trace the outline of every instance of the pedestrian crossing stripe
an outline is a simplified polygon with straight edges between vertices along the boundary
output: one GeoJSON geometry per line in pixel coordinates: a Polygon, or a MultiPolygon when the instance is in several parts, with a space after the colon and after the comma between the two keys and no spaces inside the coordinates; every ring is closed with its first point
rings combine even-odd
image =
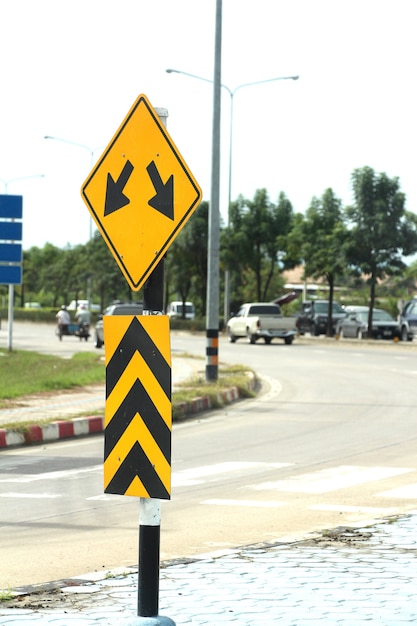
{"type": "Polygon", "coordinates": [[[168,316],[103,316],[104,327],[106,378],[105,431],[104,458],[104,493],[150,498],[169,499],[171,491],[171,442],[172,420],[171,385],[171,367],[169,321],[168,316]]]}

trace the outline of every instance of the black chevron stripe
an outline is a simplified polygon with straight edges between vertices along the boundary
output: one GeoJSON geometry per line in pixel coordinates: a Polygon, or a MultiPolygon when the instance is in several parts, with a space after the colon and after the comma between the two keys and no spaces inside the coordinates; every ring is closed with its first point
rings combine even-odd
{"type": "Polygon", "coordinates": [[[105,489],[105,493],[117,494],[121,495],[125,494],[134,478],[139,477],[147,492],[153,498],[170,499],[170,495],[164,486],[149,460],[138,442],[136,442],[105,489]]]}
{"type": "Polygon", "coordinates": [[[106,368],[106,397],[108,397],[120,378],[120,373],[125,371],[132,357],[137,350],[141,355],[154,375],[168,399],[171,399],[171,368],[153,341],[137,318],[135,317],[129,326],[118,347],[111,358],[106,368]]]}
{"type": "Polygon", "coordinates": [[[117,442],[122,438],[125,431],[136,414],[139,413],[167,461],[171,463],[171,431],[155,406],[152,400],[140,381],[136,380],[131,389],[110,421],[107,425],[105,431],[105,447],[104,458],[107,459],[117,442]]]}

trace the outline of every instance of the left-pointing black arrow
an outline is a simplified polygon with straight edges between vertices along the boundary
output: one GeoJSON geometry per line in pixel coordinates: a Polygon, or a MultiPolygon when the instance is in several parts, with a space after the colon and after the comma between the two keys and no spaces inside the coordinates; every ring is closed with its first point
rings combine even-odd
{"type": "Polygon", "coordinates": [[[107,181],[104,217],[116,211],[130,203],[130,199],[123,193],[124,188],[134,168],[131,162],[128,160],[125,164],[121,173],[116,181],[113,178],[108,172],[107,181]]]}

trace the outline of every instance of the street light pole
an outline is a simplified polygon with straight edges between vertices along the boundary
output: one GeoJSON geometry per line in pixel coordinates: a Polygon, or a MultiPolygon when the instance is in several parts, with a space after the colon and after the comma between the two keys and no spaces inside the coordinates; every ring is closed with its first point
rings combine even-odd
{"type": "Polygon", "coordinates": [[[11,183],[32,178],[42,178],[46,176],[43,174],[34,174],[36,175],[31,175],[10,179],[8,180],[0,179],[0,182],[4,184],[4,189],[6,196],[8,193],[8,185],[11,183]]]}
{"type": "MultiPolygon", "coordinates": [[[[228,200],[227,225],[230,226],[230,214],[232,183],[232,170],[233,148],[233,135],[234,97],[236,92],[244,88],[255,86],[262,84],[284,80],[291,80],[295,81],[299,79],[299,75],[292,75],[277,77],[241,84],[232,89],[221,82],[221,87],[225,89],[229,95],[230,99],[230,122],[229,145],[229,166],[228,189],[228,200]]],[[[230,314],[230,270],[226,268],[225,275],[224,315],[225,324],[230,314]]],[[[206,82],[213,83],[213,80],[180,70],[171,68],[167,68],[165,72],[181,74],[199,80],[206,82]]]]}
{"type": "MultiPolygon", "coordinates": [[[[94,148],[94,149],[84,144],[65,139],[53,136],[46,135],[43,139],[46,139],[58,141],[84,149],[88,151],[90,155],[90,168],[92,169],[94,162],[94,154],[99,150],[103,147],[98,147],[94,148]]],[[[92,238],[92,218],[90,215],[89,232],[89,240],[93,239],[92,238]]]]}

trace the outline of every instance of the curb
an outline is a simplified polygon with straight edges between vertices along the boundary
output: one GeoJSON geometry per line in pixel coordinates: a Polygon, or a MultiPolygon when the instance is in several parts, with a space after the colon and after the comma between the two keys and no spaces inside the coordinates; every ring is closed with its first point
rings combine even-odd
{"type": "MultiPolygon", "coordinates": [[[[41,426],[32,424],[23,433],[12,429],[0,429],[0,450],[7,447],[37,444],[56,441],[64,439],[100,433],[104,431],[104,416],[87,416],[64,420],[58,420],[41,426]]],[[[182,420],[208,410],[213,410],[246,397],[244,390],[237,387],[232,387],[218,393],[214,401],[208,396],[198,397],[188,402],[179,403],[174,406],[181,414],[173,418],[173,422],[182,420]]],[[[246,391],[253,391],[256,387],[256,378],[251,372],[246,387],[246,391]]]]}
{"type": "Polygon", "coordinates": [[[13,430],[0,429],[0,449],[11,446],[26,445],[36,443],[50,442],[71,437],[83,436],[103,432],[104,426],[104,416],[88,416],[69,420],[61,420],[49,423],[42,426],[34,425],[30,425],[25,432],[20,432],[13,430]]]}

